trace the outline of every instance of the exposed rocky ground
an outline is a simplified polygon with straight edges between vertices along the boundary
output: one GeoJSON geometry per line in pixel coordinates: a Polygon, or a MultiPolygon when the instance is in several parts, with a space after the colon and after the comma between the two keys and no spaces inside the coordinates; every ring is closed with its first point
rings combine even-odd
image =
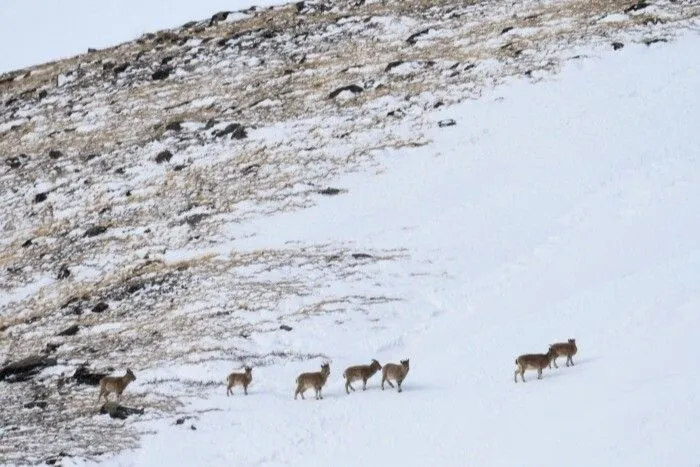
{"type": "MultiPolygon", "coordinates": [[[[479,96],[483,91],[511,78],[547,79],[564,64],[599,46],[618,49],[633,41],[654,46],[697,24],[700,3],[692,1],[481,1],[355,1],[301,2],[273,8],[226,12],[114,47],[0,76],[0,401],[0,463],[33,463],[68,456],[94,456],[136,445],[139,435],[129,423],[98,416],[95,385],[101,374],[151,368],[167,362],[194,363],[212,358],[245,361],[260,366],[284,359],[304,359],[324,354],[294,354],[283,348],[262,355],[246,342],[252,333],[278,333],[323,313],[364,313],[379,319],[378,305],[402,299],[382,294],[379,264],[409,261],[410,253],[397,244],[392,250],[366,251],[346,244],[290,245],[284,249],[239,250],[236,246],[246,220],[311,206],[322,197],[343,196],[343,187],[332,186],[333,176],[360,170],[382,170],[375,158],[385,149],[430,144],[422,135],[431,109],[479,96]],[[357,283],[356,293],[342,293],[328,284],[357,283]],[[301,296],[303,307],[284,306],[301,296]]],[[[129,404],[147,408],[141,417],[162,417],[177,412],[182,397],[196,394],[202,386],[223,384],[215,379],[209,382],[170,381],[172,392],[158,392],[159,381],[139,381],[150,391],[135,392],[129,404]]]]}

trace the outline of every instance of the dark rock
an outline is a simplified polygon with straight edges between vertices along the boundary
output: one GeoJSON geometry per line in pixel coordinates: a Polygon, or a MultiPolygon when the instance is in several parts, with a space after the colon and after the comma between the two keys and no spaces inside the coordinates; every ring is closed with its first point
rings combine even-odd
{"type": "Polygon", "coordinates": [[[501,34],[505,34],[510,31],[514,29],[514,27],[513,26],[509,26],[502,29],[501,34]]]}
{"type": "Polygon", "coordinates": [[[125,292],[128,294],[132,294],[137,292],[145,287],[145,284],[142,282],[138,282],[133,284],[129,285],[125,292]]]}
{"type": "Polygon", "coordinates": [[[205,125],[204,130],[208,130],[210,129],[219,123],[219,121],[214,119],[211,119],[207,121],[205,125]]]}
{"type": "Polygon", "coordinates": [[[642,42],[646,45],[649,46],[656,43],[667,42],[668,42],[668,40],[664,38],[655,38],[651,39],[646,39],[642,42]]]}
{"type": "Polygon", "coordinates": [[[100,154],[93,153],[91,154],[86,155],[83,159],[84,162],[87,162],[100,156],[98,155],[100,154]]]}
{"type": "Polygon", "coordinates": [[[166,150],[162,151],[156,155],[155,160],[158,164],[160,164],[164,162],[169,162],[173,155],[170,150],[166,150]]]}
{"type": "Polygon", "coordinates": [[[163,80],[169,77],[169,76],[173,70],[171,67],[164,67],[155,71],[151,76],[153,80],[163,80]]]}
{"type": "Polygon", "coordinates": [[[190,426],[190,428],[192,431],[196,431],[197,429],[195,425],[194,424],[190,426]]]}
{"type": "Polygon", "coordinates": [[[363,88],[357,85],[353,84],[352,85],[344,86],[336,89],[329,94],[328,99],[332,99],[338,96],[341,92],[345,91],[349,91],[356,94],[363,92],[363,88]]]}
{"type": "Polygon", "coordinates": [[[52,159],[57,159],[61,157],[63,155],[61,151],[53,149],[55,150],[49,150],[48,156],[52,159]]]}
{"type": "Polygon", "coordinates": [[[24,404],[24,408],[30,409],[35,408],[39,408],[44,409],[48,406],[47,402],[43,401],[34,401],[24,404]]]}
{"type": "Polygon", "coordinates": [[[174,59],[175,57],[171,55],[164,57],[161,60],[161,64],[164,65],[165,65],[174,59]]]}
{"type": "Polygon", "coordinates": [[[44,90],[41,90],[38,94],[38,99],[41,100],[48,96],[48,92],[45,88],[44,90]]]}
{"type": "Polygon", "coordinates": [[[125,168],[123,167],[119,167],[121,168],[117,168],[115,171],[116,174],[120,174],[120,175],[125,173],[125,168]]]}
{"type": "Polygon", "coordinates": [[[19,158],[17,157],[9,157],[5,159],[6,166],[7,164],[11,169],[15,169],[21,167],[21,162],[19,158]]]}
{"type": "Polygon", "coordinates": [[[393,61],[386,65],[384,72],[388,72],[395,67],[399,66],[405,62],[402,60],[396,60],[398,61],[393,61]]]}
{"type": "Polygon", "coordinates": [[[180,132],[182,128],[181,121],[175,121],[168,123],[165,128],[166,131],[169,131],[180,132]]]}
{"type": "Polygon", "coordinates": [[[180,171],[187,167],[183,164],[177,164],[179,165],[175,165],[173,168],[174,171],[180,171]]]}
{"type": "Polygon", "coordinates": [[[93,386],[98,386],[101,379],[109,374],[106,373],[94,372],[90,370],[86,365],[83,365],[77,368],[72,377],[78,384],[81,384],[93,386]]]}
{"type": "Polygon", "coordinates": [[[328,188],[323,189],[318,191],[319,194],[324,195],[330,196],[337,195],[341,193],[340,189],[328,187],[328,188]]]}
{"type": "Polygon", "coordinates": [[[97,313],[101,313],[105,311],[109,308],[109,305],[105,302],[99,302],[92,308],[92,312],[97,313]]]}
{"type": "Polygon", "coordinates": [[[260,164],[255,163],[247,166],[242,169],[241,170],[242,175],[246,176],[253,173],[256,173],[261,166],[260,164]]]}
{"type": "Polygon", "coordinates": [[[299,14],[303,11],[305,6],[305,2],[303,1],[299,1],[294,4],[294,5],[296,9],[298,14],[299,14]]]}
{"type": "Polygon", "coordinates": [[[211,18],[208,26],[212,26],[219,22],[224,21],[226,20],[231,12],[229,11],[222,11],[215,13],[211,18]]]}
{"type": "Polygon", "coordinates": [[[197,25],[198,23],[198,21],[189,21],[181,26],[182,29],[189,29],[197,25]]]}
{"type": "Polygon", "coordinates": [[[279,329],[286,331],[291,331],[293,328],[287,325],[283,324],[284,325],[281,325],[279,329]]]}
{"type": "Polygon", "coordinates": [[[184,423],[187,417],[181,417],[183,418],[178,418],[175,423],[177,425],[185,424],[184,423]]]}
{"type": "Polygon", "coordinates": [[[373,256],[369,254],[363,253],[353,253],[351,256],[355,259],[368,259],[373,258],[373,256]]]}
{"type": "Polygon", "coordinates": [[[434,109],[436,109],[443,106],[444,104],[445,103],[441,101],[437,101],[433,106],[434,109]]]}
{"type": "Polygon", "coordinates": [[[427,28],[410,35],[406,40],[406,42],[412,45],[416,44],[417,40],[420,36],[428,34],[431,30],[433,28],[427,28]]]}
{"type": "Polygon", "coordinates": [[[242,139],[247,137],[247,133],[245,129],[241,124],[237,123],[232,123],[228,125],[223,129],[215,132],[214,137],[221,137],[230,134],[232,139],[242,139]]]}
{"type": "Polygon", "coordinates": [[[114,74],[119,74],[123,72],[128,68],[129,64],[125,62],[119,65],[113,67],[112,72],[113,70],[114,74]]]}
{"type": "Polygon", "coordinates": [[[71,326],[62,331],[57,334],[59,336],[72,336],[78,333],[79,329],[79,325],[75,324],[71,326]]]}
{"type": "Polygon", "coordinates": [[[613,41],[612,46],[614,50],[618,50],[624,47],[624,44],[620,42],[614,42],[613,41]]]}
{"type": "Polygon", "coordinates": [[[650,4],[645,0],[639,0],[638,2],[628,7],[623,12],[628,13],[634,11],[638,11],[648,7],[650,4]]]}
{"type": "Polygon", "coordinates": [[[37,193],[39,194],[35,195],[34,202],[36,203],[40,203],[46,200],[48,195],[48,193],[44,192],[42,193],[37,193]]]}
{"type": "Polygon", "coordinates": [[[99,226],[94,226],[88,229],[83,235],[83,237],[93,237],[102,234],[107,231],[107,227],[98,225],[99,226]]]}
{"type": "Polygon", "coordinates": [[[111,418],[121,419],[123,420],[127,418],[131,415],[141,415],[144,413],[144,409],[139,409],[122,406],[115,402],[109,401],[102,405],[99,412],[101,414],[109,414],[111,418]]]}
{"type": "Polygon", "coordinates": [[[0,382],[10,376],[15,376],[14,381],[23,381],[43,368],[56,365],[57,359],[43,356],[31,356],[11,363],[0,369],[0,382]]]}
{"type": "Polygon", "coordinates": [[[47,343],[45,347],[44,352],[48,354],[53,353],[61,346],[61,343],[47,343]]]}
{"type": "Polygon", "coordinates": [[[451,119],[446,119],[438,122],[438,126],[441,128],[451,126],[457,125],[456,124],[455,120],[451,119]]]}
{"type": "Polygon", "coordinates": [[[68,278],[71,274],[70,270],[68,269],[67,265],[63,264],[60,268],[57,275],[57,280],[62,280],[68,278]]]}
{"type": "Polygon", "coordinates": [[[26,248],[32,245],[32,239],[27,239],[21,246],[22,248],[26,248]]]}
{"type": "Polygon", "coordinates": [[[185,220],[186,223],[192,228],[193,228],[198,224],[204,219],[210,215],[207,214],[195,214],[188,216],[185,220]]]}

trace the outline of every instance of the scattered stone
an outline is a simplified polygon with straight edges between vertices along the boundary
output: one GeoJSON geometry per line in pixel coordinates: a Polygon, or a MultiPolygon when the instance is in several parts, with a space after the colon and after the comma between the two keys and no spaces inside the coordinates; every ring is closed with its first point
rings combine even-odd
{"type": "Polygon", "coordinates": [[[612,45],[613,49],[616,50],[622,49],[624,46],[624,44],[620,42],[613,42],[612,45]]]}
{"type": "Polygon", "coordinates": [[[405,63],[403,60],[396,60],[398,61],[393,61],[386,65],[385,70],[383,71],[388,72],[392,69],[405,63]]]}
{"type": "Polygon", "coordinates": [[[211,18],[208,26],[212,26],[219,22],[224,21],[226,20],[231,12],[229,11],[222,11],[215,13],[211,18]]]}
{"type": "Polygon", "coordinates": [[[453,119],[446,119],[438,122],[438,126],[441,128],[445,127],[452,126],[456,125],[456,121],[453,119]]]}
{"type": "Polygon", "coordinates": [[[6,165],[8,165],[11,169],[15,169],[20,167],[22,165],[20,159],[17,157],[12,156],[14,157],[9,157],[5,159],[6,165]]]}
{"type": "Polygon", "coordinates": [[[129,64],[125,62],[119,65],[113,67],[112,72],[113,70],[114,74],[119,74],[123,72],[128,68],[129,64]]]}
{"type": "Polygon", "coordinates": [[[169,131],[180,132],[182,128],[181,121],[175,121],[168,123],[165,128],[166,131],[169,131]]]}
{"type": "Polygon", "coordinates": [[[41,100],[47,97],[48,96],[48,92],[45,88],[38,93],[38,99],[41,100]]]}
{"type": "Polygon", "coordinates": [[[109,414],[111,418],[114,418],[123,420],[127,418],[131,415],[141,415],[144,413],[144,409],[138,409],[119,405],[118,403],[110,401],[104,403],[100,409],[99,414],[109,414]]]}
{"type": "Polygon", "coordinates": [[[656,43],[667,42],[668,42],[667,39],[663,38],[654,38],[650,39],[646,39],[642,42],[646,45],[649,46],[656,43]]]}
{"type": "Polygon", "coordinates": [[[61,151],[53,149],[55,150],[49,150],[48,156],[52,159],[57,159],[61,157],[63,155],[61,151]]]}
{"type": "Polygon", "coordinates": [[[178,425],[184,424],[186,417],[181,417],[176,420],[175,424],[178,425]]]}
{"type": "Polygon", "coordinates": [[[164,162],[169,162],[170,160],[173,156],[172,152],[168,150],[163,150],[165,151],[162,151],[156,155],[155,160],[158,164],[160,164],[164,162]]]}
{"type": "Polygon", "coordinates": [[[261,166],[260,164],[255,163],[247,166],[242,169],[241,170],[242,175],[246,176],[250,174],[255,173],[258,171],[261,166]]]}
{"type": "Polygon", "coordinates": [[[75,324],[71,326],[62,331],[57,334],[59,336],[72,336],[78,333],[79,329],[79,325],[75,324]]]}
{"type": "Polygon", "coordinates": [[[44,353],[51,354],[49,353],[54,353],[61,345],[61,343],[47,343],[44,350],[44,353]]]}
{"type": "Polygon", "coordinates": [[[56,365],[57,361],[55,358],[35,355],[11,363],[0,369],[0,381],[5,380],[12,382],[25,381],[43,368],[56,365]],[[7,380],[9,376],[16,376],[12,381],[7,380]]]}
{"type": "Polygon", "coordinates": [[[351,256],[355,259],[368,259],[373,258],[373,256],[369,254],[363,253],[353,253],[351,256]]]}
{"type": "Polygon", "coordinates": [[[125,173],[125,169],[124,167],[120,167],[115,170],[115,174],[120,174],[120,175],[125,173]]]}
{"type": "Polygon", "coordinates": [[[279,329],[286,331],[291,331],[293,328],[287,325],[283,324],[282,324],[279,329]]]}
{"type": "Polygon", "coordinates": [[[353,84],[352,85],[344,86],[336,89],[330,93],[328,97],[329,99],[333,99],[339,95],[341,93],[345,91],[349,91],[355,94],[357,94],[363,92],[363,88],[357,85],[353,84]]]}
{"type": "Polygon", "coordinates": [[[197,223],[198,224],[204,219],[210,215],[201,213],[199,214],[195,214],[188,216],[185,220],[186,223],[192,228],[196,227],[197,223]]]}
{"type": "Polygon", "coordinates": [[[68,269],[67,265],[63,264],[60,268],[57,275],[57,280],[62,280],[67,278],[71,275],[71,271],[68,269]]]}
{"type": "Polygon", "coordinates": [[[342,190],[335,188],[328,187],[317,192],[322,195],[332,196],[340,194],[342,190]]]}
{"type": "Polygon", "coordinates": [[[98,386],[101,379],[109,374],[103,373],[90,371],[87,365],[83,365],[77,368],[72,377],[78,384],[81,384],[93,386],[98,386]]]}
{"type": "Polygon", "coordinates": [[[105,311],[109,308],[109,305],[105,302],[99,302],[92,308],[92,312],[97,313],[101,313],[105,311]]]}
{"type": "Polygon", "coordinates": [[[22,248],[26,248],[32,245],[32,239],[27,239],[21,246],[22,248]]]}
{"type": "Polygon", "coordinates": [[[48,406],[47,402],[43,401],[34,401],[24,404],[24,408],[30,409],[35,408],[39,408],[44,409],[48,406]]]}
{"type": "Polygon", "coordinates": [[[155,71],[151,76],[153,80],[163,80],[169,77],[169,76],[173,70],[171,67],[164,67],[155,71]]]}
{"type": "Polygon", "coordinates": [[[416,44],[417,40],[420,36],[428,34],[431,30],[433,28],[427,28],[410,35],[406,40],[406,42],[412,45],[416,44]]]}
{"type": "Polygon", "coordinates": [[[46,200],[48,195],[48,193],[44,192],[36,194],[34,199],[34,203],[40,203],[46,200]]]}
{"type": "Polygon", "coordinates": [[[509,26],[504,28],[503,28],[500,35],[505,34],[514,29],[514,27],[513,26],[509,26]]]}
{"type": "Polygon", "coordinates": [[[107,231],[107,227],[98,225],[99,226],[94,226],[88,229],[83,235],[83,237],[93,237],[102,234],[107,231]]]}
{"type": "Polygon", "coordinates": [[[628,7],[624,10],[625,13],[629,13],[633,11],[637,11],[641,10],[650,6],[650,4],[645,0],[639,0],[638,2],[628,7]]]}
{"type": "Polygon", "coordinates": [[[247,133],[245,129],[241,124],[237,123],[232,123],[228,125],[223,129],[215,132],[214,137],[221,137],[230,134],[232,139],[242,139],[247,137],[247,133]]]}

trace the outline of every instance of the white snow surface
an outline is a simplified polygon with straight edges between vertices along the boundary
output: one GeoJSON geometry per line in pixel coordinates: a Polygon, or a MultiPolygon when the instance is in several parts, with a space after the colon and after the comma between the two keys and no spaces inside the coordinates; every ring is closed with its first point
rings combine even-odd
{"type": "Polygon", "coordinates": [[[261,7],[288,3],[284,0],[188,0],[152,1],[130,0],[50,0],[4,0],[0,9],[0,73],[22,68],[83,53],[89,48],[104,48],[135,39],[145,33],[161,29],[173,28],[192,20],[200,20],[219,11],[235,11],[254,6],[261,7]]]}
{"type": "MultiPolygon", "coordinates": [[[[588,60],[571,62],[563,72],[546,82],[513,81],[476,99],[430,113],[432,143],[416,149],[386,150],[381,173],[356,173],[334,181],[349,192],[323,200],[313,207],[240,225],[238,250],[329,241],[348,244],[357,249],[406,248],[408,259],[372,266],[385,269],[380,289],[406,300],[385,305],[386,317],[371,323],[359,316],[325,314],[296,324],[292,332],[251,335],[251,345],[262,353],[283,343],[294,353],[322,348],[331,360],[331,374],[322,400],[293,400],[295,375],[303,371],[317,371],[322,360],[281,363],[254,369],[250,394],[227,397],[224,378],[235,367],[224,360],[143,372],[130,388],[138,392],[139,381],[176,375],[199,381],[221,379],[221,386],[187,402],[197,416],[178,425],[172,420],[137,422],[145,432],[140,448],[103,459],[107,465],[261,465],[349,466],[353,465],[624,466],[696,465],[700,460],[700,406],[697,402],[700,372],[696,363],[700,297],[700,136],[696,128],[700,117],[700,64],[692,58],[700,46],[698,33],[690,33],[673,44],[628,46],[618,52],[593,50],[588,60]],[[402,393],[379,389],[380,375],[370,380],[367,391],[345,394],[341,374],[347,365],[368,363],[372,357],[384,364],[410,358],[411,368],[402,393]],[[527,371],[525,384],[513,382],[514,358],[523,353],[545,353],[549,344],[575,337],[579,348],[574,367],[545,370],[542,381],[527,371]],[[437,120],[455,118],[457,126],[438,128],[437,120]],[[411,267],[411,275],[397,273],[396,268],[411,267]]],[[[354,284],[335,283],[331,287],[350,288],[354,284]]],[[[81,465],[88,461],[63,459],[81,465]]]]}

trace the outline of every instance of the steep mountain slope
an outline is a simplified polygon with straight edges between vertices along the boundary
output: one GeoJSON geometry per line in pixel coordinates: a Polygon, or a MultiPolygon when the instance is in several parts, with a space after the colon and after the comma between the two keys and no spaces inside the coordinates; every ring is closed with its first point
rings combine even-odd
{"type": "Polygon", "coordinates": [[[693,3],[556,2],[476,3],[416,2],[307,3],[220,16],[110,49],[16,73],[1,80],[0,150],[8,155],[2,176],[0,358],[9,362],[40,352],[57,363],[24,381],[0,383],[4,412],[0,460],[21,463],[64,457],[99,459],[105,453],[137,445],[144,431],[143,448],[113,460],[143,464],[168,456],[191,463],[353,464],[359,461],[548,465],[562,462],[659,465],[671,453],[680,464],[693,460],[689,442],[697,412],[688,389],[698,378],[675,357],[695,350],[691,337],[697,296],[696,152],[697,67],[689,64],[698,36],[660,45],[695,23],[699,7],[693,3]],[[403,395],[373,392],[344,396],[339,378],[345,364],[398,359],[411,356],[412,369],[403,395]],[[72,377],[82,366],[96,372],[121,371],[129,365],[139,377],[127,391],[129,405],[146,408],[144,414],[121,423],[96,414],[95,388],[72,377]],[[514,356],[575,336],[582,347],[577,367],[546,373],[547,380],[514,387],[510,372],[514,356]],[[322,359],[332,360],[333,373],[323,403],[290,401],[295,373],[316,368],[322,359]],[[256,366],[251,396],[225,399],[223,377],[243,362],[256,366]],[[542,457],[520,457],[534,445],[546,446],[559,438],[559,447],[542,457]],[[673,434],[654,446],[647,442],[669,428],[673,434]],[[195,417],[192,423],[168,426],[177,417],[195,417]],[[551,74],[572,58],[563,77],[551,74]]]}

